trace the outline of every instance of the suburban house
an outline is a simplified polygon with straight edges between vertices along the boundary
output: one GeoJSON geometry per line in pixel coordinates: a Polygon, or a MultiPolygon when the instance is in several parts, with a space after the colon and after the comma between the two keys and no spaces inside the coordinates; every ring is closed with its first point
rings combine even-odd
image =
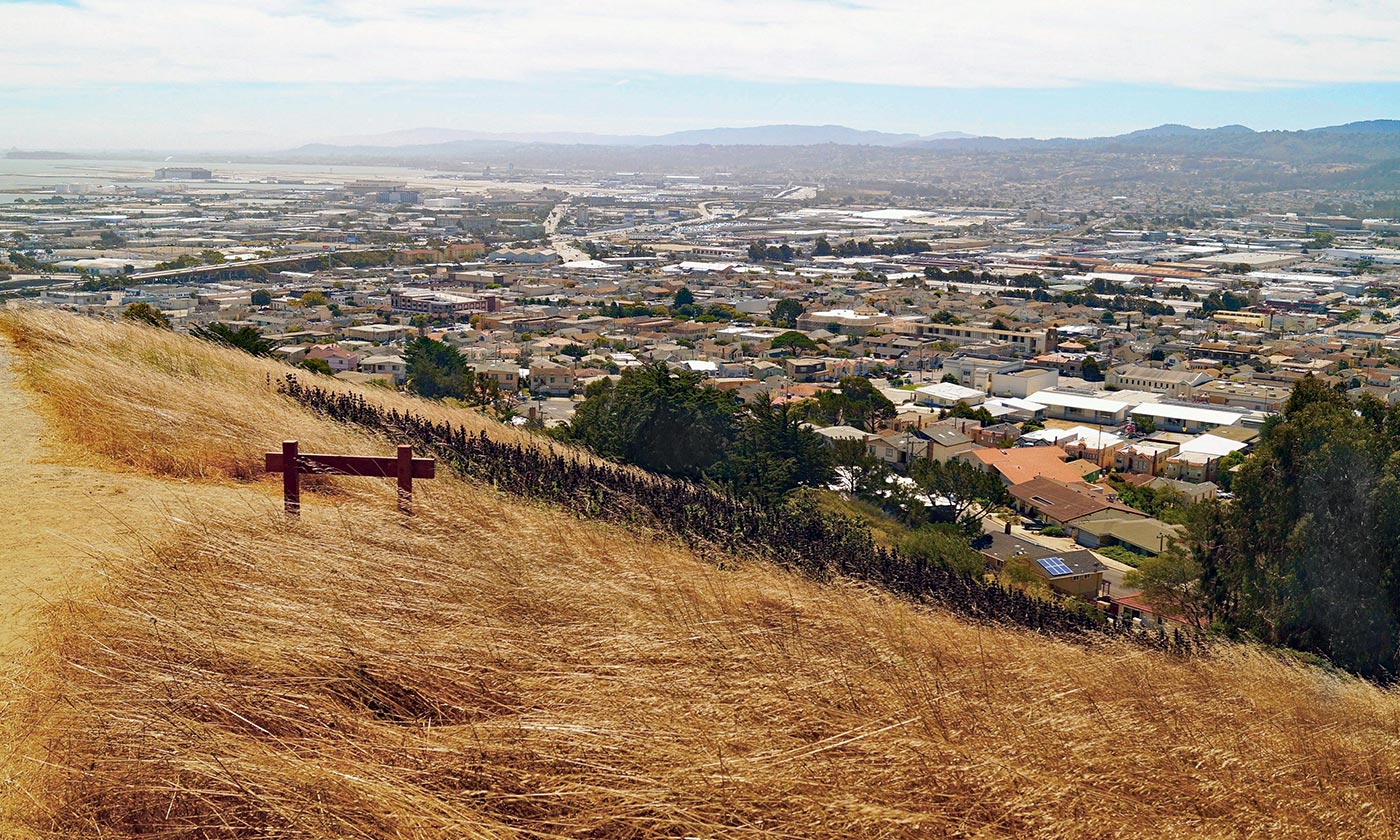
{"type": "Polygon", "coordinates": [[[897,470],[904,471],[917,458],[928,457],[929,438],[917,432],[909,431],[883,435],[871,436],[867,441],[867,450],[870,455],[897,470]]]}
{"type": "Polygon", "coordinates": [[[1157,607],[1147,600],[1141,592],[1131,595],[1110,598],[1108,606],[1108,614],[1117,621],[1133,626],[1153,629],[1169,627],[1173,625],[1189,625],[1190,623],[1185,617],[1172,614],[1157,607]]]}
{"type": "Polygon", "coordinates": [[[960,403],[970,406],[980,405],[987,397],[983,391],[948,382],[940,382],[915,389],[915,401],[919,405],[949,408],[960,403]]]}
{"type": "Polygon", "coordinates": [[[405,325],[395,324],[366,324],[358,326],[349,327],[345,331],[347,337],[378,343],[386,343],[406,339],[415,332],[414,328],[405,325]]]}
{"type": "Polygon", "coordinates": [[[316,359],[326,362],[334,373],[357,370],[362,357],[356,353],[333,344],[321,344],[310,347],[305,355],[305,359],[316,359]]]}
{"type": "Polygon", "coordinates": [[[974,545],[993,568],[1000,571],[1008,561],[1018,560],[1025,561],[1031,570],[1054,590],[1063,594],[1093,600],[1102,591],[1102,574],[1104,567],[1091,552],[1084,550],[1065,552],[1055,550],[1018,535],[995,532],[980,537],[974,545]]]}
{"type": "Polygon", "coordinates": [[[929,458],[936,461],[944,462],[958,455],[971,451],[974,447],[974,440],[962,432],[952,428],[930,429],[927,433],[929,438],[927,448],[929,458]]]}
{"type": "Polygon", "coordinates": [[[397,354],[379,354],[367,356],[359,362],[359,372],[385,378],[397,385],[405,383],[407,372],[407,364],[403,357],[397,354]]]}
{"type": "Polygon", "coordinates": [[[1030,569],[1043,579],[1051,589],[1063,594],[1092,601],[1098,596],[1102,588],[1102,574],[1104,566],[1091,552],[1082,550],[1059,553],[1045,557],[1034,558],[1029,564],[1030,569]]]}
{"type": "Polygon", "coordinates": [[[1129,364],[1116,367],[1108,371],[1105,378],[1107,385],[1112,388],[1147,391],[1180,398],[1191,398],[1196,388],[1214,381],[1214,375],[1201,371],[1162,369],[1138,365],[1129,364]]]}
{"type": "Polygon", "coordinates": [[[1154,477],[1143,474],[1123,476],[1122,480],[1135,486],[1148,488],[1154,490],[1169,490],[1180,495],[1184,503],[1191,504],[1216,498],[1220,488],[1212,482],[1193,483],[1164,477],[1154,477]]]}
{"type": "Polygon", "coordinates": [[[814,429],[817,433],[827,439],[829,445],[840,440],[853,440],[866,441],[871,435],[863,430],[846,425],[833,426],[814,429]]]}
{"type": "Polygon", "coordinates": [[[1220,460],[1232,452],[1245,450],[1249,445],[1225,436],[1206,433],[1180,444],[1178,451],[1165,460],[1161,474],[1166,477],[1194,483],[1211,482],[1217,478],[1220,460]]]}
{"type": "Polygon", "coordinates": [[[1009,449],[986,448],[974,449],[960,456],[960,459],[981,467],[985,471],[998,473],[1006,486],[1016,486],[1040,477],[1052,478],[1067,483],[1077,483],[1085,480],[1085,474],[1067,463],[1069,456],[1062,448],[1050,446],[1036,447],[1020,447],[1009,449]]]}
{"type": "Polygon", "coordinates": [[[1073,538],[1080,544],[1090,549],[1110,545],[1120,545],[1136,553],[1150,556],[1158,554],[1181,532],[1181,526],[1167,524],[1138,512],[1127,514],[1118,510],[1103,510],[1072,519],[1069,524],[1073,538]]]}
{"type": "Polygon", "coordinates": [[[500,390],[505,393],[514,393],[519,390],[520,385],[519,376],[520,368],[515,364],[497,363],[499,364],[478,365],[475,369],[476,376],[483,376],[495,381],[500,390]]]}
{"type": "Polygon", "coordinates": [[[1161,473],[1165,477],[1190,482],[1200,482],[1213,481],[1217,476],[1220,457],[1209,453],[1201,452],[1179,452],[1168,458],[1161,473]]]}
{"type": "Polygon", "coordinates": [[[1176,444],[1153,441],[1140,441],[1125,445],[1117,450],[1114,454],[1113,468],[1120,472],[1153,476],[1161,475],[1164,471],[1167,461],[1180,450],[1176,444]]]}
{"type": "Polygon", "coordinates": [[[1074,435],[1071,439],[1059,441],[1059,446],[1072,457],[1076,457],[1095,464],[1104,470],[1114,467],[1116,453],[1126,444],[1125,438],[1107,431],[1081,426],[1077,426],[1070,430],[1074,435]]]}
{"type": "Polygon", "coordinates": [[[572,370],[562,365],[550,363],[537,363],[530,365],[529,388],[532,394],[559,397],[572,395],[575,385],[575,375],[572,370]]]}
{"type": "Polygon", "coordinates": [[[1119,501],[1117,495],[1100,488],[1093,488],[1081,482],[1072,484],[1042,476],[1008,488],[1016,508],[1021,512],[1039,517],[1049,523],[1070,530],[1073,522],[1079,518],[1104,511],[1111,511],[1130,516],[1146,517],[1148,515],[1119,501]]]}
{"type": "Polygon", "coordinates": [[[979,445],[989,447],[999,447],[1008,446],[1016,442],[1021,436],[1021,428],[1013,423],[998,423],[976,428],[971,431],[972,440],[979,445]]]}
{"type": "Polygon", "coordinates": [[[826,362],[821,359],[790,357],[783,360],[783,366],[787,376],[795,382],[814,382],[827,378],[826,362]]]}

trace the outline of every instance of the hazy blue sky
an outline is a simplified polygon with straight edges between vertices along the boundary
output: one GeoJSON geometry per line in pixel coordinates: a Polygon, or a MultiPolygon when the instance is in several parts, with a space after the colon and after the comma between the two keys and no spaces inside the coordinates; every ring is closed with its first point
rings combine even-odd
{"type": "Polygon", "coordinates": [[[1400,19],[1395,0],[1179,0],[1175,2],[987,0],[694,0],[690,2],[537,0],[279,0],[228,2],[150,0],[0,1],[0,147],[259,148],[423,125],[493,131],[572,130],[631,133],[778,122],[825,123],[920,133],[954,130],[1010,136],[1094,136],[1176,121],[1204,127],[1237,122],[1259,129],[1297,128],[1400,115],[1400,19]]]}

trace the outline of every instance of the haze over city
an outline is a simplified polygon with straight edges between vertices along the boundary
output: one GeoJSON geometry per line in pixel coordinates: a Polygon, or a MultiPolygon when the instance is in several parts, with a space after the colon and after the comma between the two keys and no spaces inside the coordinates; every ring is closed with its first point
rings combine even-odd
{"type": "Polygon", "coordinates": [[[794,0],[760,3],[717,0],[695,4],[526,2],[155,2],[151,0],[6,0],[0,3],[4,76],[0,83],[0,148],[266,150],[377,130],[432,126],[490,132],[575,131],[630,134],[770,123],[842,123],[856,128],[922,134],[951,131],[1014,137],[1101,136],[1172,122],[1204,127],[1240,122],[1256,129],[1297,129],[1382,117],[1400,105],[1400,18],[1388,2],[1187,2],[1171,4],[889,1],[856,3],[794,0]]]}

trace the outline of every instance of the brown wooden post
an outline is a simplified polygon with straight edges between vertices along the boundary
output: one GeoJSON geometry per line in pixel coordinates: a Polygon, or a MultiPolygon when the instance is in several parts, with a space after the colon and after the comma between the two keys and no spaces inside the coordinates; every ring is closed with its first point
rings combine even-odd
{"type": "Polygon", "coordinates": [[[284,508],[287,515],[299,517],[300,507],[299,473],[298,464],[298,440],[285,440],[282,447],[282,462],[284,493],[284,508]]]}
{"type": "Polygon", "coordinates": [[[412,447],[408,445],[400,445],[397,449],[397,481],[399,505],[400,511],[406,514],[411,514],[412,475],[413,470],[412,459],[412,447]]]}
{"type": "Polygon", "coordinates": [[[435,462],[432,458],[412,458],[412,447],[408,445],[399,446],[395,457],[344,455],[321,453],[300,453],[297,441],[284,441],[281,452],[265,452],[265,469],[269,472],[284,472],[284,503],[287,514],[294,517],[300,512],[299,480],[301,472],[324,475],[340,475],[383,478],[392,477],[397,479],[398,508],[405,514],[411,514],[412,483],[414,478],[431,479],[436,475],[435,462]]]}

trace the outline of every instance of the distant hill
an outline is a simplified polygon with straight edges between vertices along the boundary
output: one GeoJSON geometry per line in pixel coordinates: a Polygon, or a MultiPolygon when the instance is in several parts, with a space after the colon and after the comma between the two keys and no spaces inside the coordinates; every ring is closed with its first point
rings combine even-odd
{"type": "Polygon", "coordinates": [[[1319,132],[1345,134],[1393,134],[1400,133],[1400,120],[1380,119],[1354,122],[1341,125],[1313,129],[1308,133],[1315,133],[1319,132]]]}
{"type": "Polygon", "coordinates": [[[1172,137],[1235,134],[1254,134],[1254,130],[1246,126],[1235,124],[1209,129],[1201,129],[1179,124],[1164,124],[1152,128],[1135,131],[1124,135],[1120,135],[1118,139],[1137,138],[1149,138],[1172,137]]]}
{"type": "Polygon", "coordinates": [[[360,147],[384,149],[468,142],[617,146],[734,145],[770,146],[797,146],[831,144],[847,145],[892,146],[912,144],[924,140],[968,139],[976,136],[954,130],[925,136],[909,133],[894,133],[855,129],[839,125],[805,125],[785,124],[742,127],[727,127],[687,130],[658,135],[614,135],[580,132],[540,132],[506,133],[437,128],[419,128],[393,131],[380,134],[338,137],[303,148],[360,147]]]}
{"type": "Polygon", "coordinates": [[[913,143],[922,139],[916,134],[894,134],[876,131],[864,131],[837,125],[812,126],[804,125],[770,125],[742,128],[719,128],[677,132],[654,138],[657,145],[758,145],[793,146],[830,144],[888,146],[913,143]]]}
{"type": "Polygon", "coordinates": [[[421,128],[345,138],[308,145],[282,154],[294,158],[323,157],[346,159],[355,157],[409,160],[448,160],[531,147],[533,157],[548,156],[548,147],[593,147],[614,150],[698,147],[763,147],[775,149],[832,145],[915,152],[1062,152],[1111,153],[1128,151],[1151,154],[1200,155],[1304,164],[1319,163],[1373,164],[1400,157],[1400,120],[1374,120],[1295,131],[1257,131],[1239,123],[1204,129],[1180,124],[1165,124],[1115,136],[1091,138],[1004,138],[949,131],[922,135],[863,130],[837,125],[774,125],[696,129],[657,135],[614,135],[560,132],[530,133],[494,133],[435,128],[421,128]]]}

